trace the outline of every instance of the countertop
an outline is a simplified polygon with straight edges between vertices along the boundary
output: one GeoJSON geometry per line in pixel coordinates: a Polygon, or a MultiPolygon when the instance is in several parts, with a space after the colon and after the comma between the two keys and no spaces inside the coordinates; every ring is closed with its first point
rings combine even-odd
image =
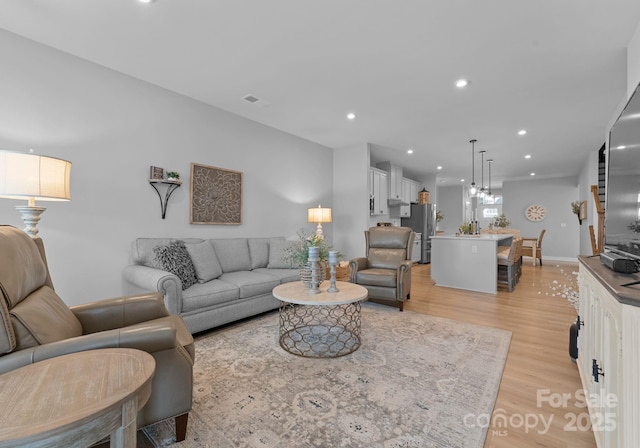
{"type": "Polygon", "coordinates": [[[457,240],[464,239],[485,240],[500,241],[508,238],[512,238],[514,236],[511,234],[489,234],[467,235],[458,235],[449,234],[445,235],[437,235],[430,237],[433,239],[453,239],[457,240]]]}
{"type": "Polygon", "coordinates": [[[624,284],[636,281],[640,281],[640,273],[632,274],[625,274],[616,272],[610,269],[601,263],[599,256],[579,256],[578,260],[593,276],[597,278],[614,297],[621,303],[636,307],[640,305],[640,284],[628,286],[621,286],[624,284]]]}

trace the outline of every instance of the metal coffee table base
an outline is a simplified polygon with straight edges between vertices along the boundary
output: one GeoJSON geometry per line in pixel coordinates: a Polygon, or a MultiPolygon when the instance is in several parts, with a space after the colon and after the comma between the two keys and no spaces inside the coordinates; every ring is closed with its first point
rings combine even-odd
{"type": "Polygon", "coordinates": [[[357,302],[330,306],[324,305],[297,305],[282,301],[279,309],[280,327],[280,334],[279,341],[282,348],[290,353],[304,357],[316,358],[339,357],[352,353],[360,347],[361,313],[361,303],[357,302]]]}

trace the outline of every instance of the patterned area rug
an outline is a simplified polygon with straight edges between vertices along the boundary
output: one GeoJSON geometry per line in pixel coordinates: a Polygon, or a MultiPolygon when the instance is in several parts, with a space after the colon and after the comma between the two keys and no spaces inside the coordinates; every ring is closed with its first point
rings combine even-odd
{"type": "Polygon", "coordinates": [[[406,311],[401,313],[395,308],[366,302],[362,308],[362,347],[351,355],[333,359],[308,359],[286,353],[278,344],[278,315],[276,311],[196,338],[196,363],[194,369],[194,405],[190,415],[186,441],[174,444],[173,420],[165,421],[145,429],[147,436],[158,447],[192,448],[213,447],[219,448],[380,447],[386,448],[461,447],[483,447],[487,429],[477,424],[480,414],[490,415],[493,410],[511,337],[511,332],[406,311]]]}

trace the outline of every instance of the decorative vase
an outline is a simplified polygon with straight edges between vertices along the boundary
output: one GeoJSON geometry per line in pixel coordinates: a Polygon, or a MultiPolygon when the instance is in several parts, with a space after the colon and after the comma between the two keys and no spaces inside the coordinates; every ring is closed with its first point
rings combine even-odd
{"type": "MultiPolygon", "coordinates": [[[[311,282],[312,278],[311,263],[307,262],[303,267],[299,269],[299,275],[300,279],[304,284],[306,288],[312,288],[311,282]]],[[[327,266],[325,261],[319,261],[319,270],[318,274],[320,281],[320,285],[326,278],[326,270],[327,266]]]]}

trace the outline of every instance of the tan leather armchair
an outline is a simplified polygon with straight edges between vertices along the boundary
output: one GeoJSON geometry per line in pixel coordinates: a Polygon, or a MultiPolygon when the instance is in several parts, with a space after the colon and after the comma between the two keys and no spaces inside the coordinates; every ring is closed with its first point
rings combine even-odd
{"type": "Polygon", "coordinates": [[[382,226],[371,228],[365,232],[366,248],[366,256],[350,260],[350,281],[366,288],[369,294],[369,300],[386,302],[390,301],[397,302],[399,309],[403,312],[403,303],[410,298],[411,280],[411,270],[412,264],[411,255],[415,234],[411,228],[405,227],[382,226]]]}
{"type": "Polygon", "coordinates": [[[120,347],[139,349],[150,353],[156,361],[156,369],[152,384],[152,396],[138,414],[138,428],[169,418],[175,418],[177,442],[185,439],[188,416],[192,403],[194,349],[193,338],[181,318],[168,313],[160,294],[154,293],[123,297],[68,307],[53,289],[42,241],[39,237],[34,239],[12,226],[0,226],[0,374],[42,360],[70,353],[94,349],[120,347]]]}

